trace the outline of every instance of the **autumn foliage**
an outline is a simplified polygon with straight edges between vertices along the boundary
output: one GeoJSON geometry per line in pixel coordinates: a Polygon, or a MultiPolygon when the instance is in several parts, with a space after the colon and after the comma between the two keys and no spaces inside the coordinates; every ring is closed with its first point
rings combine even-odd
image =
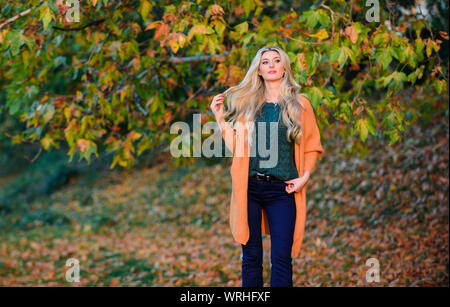
{"type": "MultiPolygon", "coordinates": [[[[388,138],[391,144],[400,141],[406,126],[429,115],[429,111],[410,101],[398,99],[405,88],[413,89],[412,98],[420,96],[425,88],[432,88],[435,94],[448,94],[448,52],[440,50],[444,43],[448,50],[448,31],[432,29],[428,18],[408,2],[393,5],[383,2],[376,8],[366,6],[365,1],[352,1],[352,6],[345,0],[327,1],[311,9],[312,2],[305,1],[289,6],[281,1],[264,2],[257,0],[233,1],[131,1],[89,0],[78,3],[79,20],[74,19],[74,8],[70,8],[61,1],[33,1],[6,2],[1,8],[0,29],[0,112],[19,118],[24,124],[20,133],[8,134],[12,143],[35,142],[45,150],[59,149],[62,142],[68,145],[71,159],[77,154],[88,161],[102,152],[114,152],[112,166],[131,167],[140,154],[160,144],[167,144],[174,136],[169,134],[170,123],[178,120],[189,121],[192,112],[206,113],[212,96],[242,80],[245,70],[257,49],[269,44],[278,45],[288,52],[296,79],[310,97],[321,127],[338,128],[341,134],[354,136],[352,151],[359,151],[369,137],[388,138]],[[379,19],[372,20],[367,16],[377,15],[379,19]],[[376,98],[368,103],[368,97],[376,98]]],[[[432,105],[438,109],[446,109],[446,103],[432,105]]]]}

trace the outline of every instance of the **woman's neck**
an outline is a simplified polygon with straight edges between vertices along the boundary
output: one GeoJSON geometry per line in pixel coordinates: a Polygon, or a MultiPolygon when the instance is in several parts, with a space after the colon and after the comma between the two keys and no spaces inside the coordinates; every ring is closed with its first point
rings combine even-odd
{"type": "Polygon", "coordinates": [[[271,81],[266,81],[265,84],[265,93],[264,91],[266,102],[275,102],[278,100],[278,96],[280,88],[281,82],[280,80],[275,80],[271,81]]]}

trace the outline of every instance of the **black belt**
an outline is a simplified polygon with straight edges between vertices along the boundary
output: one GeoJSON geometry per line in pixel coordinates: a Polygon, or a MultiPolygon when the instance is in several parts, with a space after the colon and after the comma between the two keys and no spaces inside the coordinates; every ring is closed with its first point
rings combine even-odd
{"type": "Polygon", "coordinates": [[[273,181],[284,182],[284,181],[279,179],[272,175],[268,175],[260,173],[255,174],[257,175],[251,176],[253,177],[260,181],[273,181]]]}

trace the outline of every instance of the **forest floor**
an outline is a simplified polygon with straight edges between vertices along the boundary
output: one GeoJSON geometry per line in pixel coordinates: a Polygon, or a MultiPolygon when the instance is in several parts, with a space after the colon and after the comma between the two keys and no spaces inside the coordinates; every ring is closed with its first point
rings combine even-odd
{"type": "MultiPolygon", "coordinates": [[[[232,237],[229,227],[229,206],[231,183],[228,159],[212,165],[201,158],[195,165],[173,167],[166,161],[151,167],[122,171],[90,171],[90,175],[74,176],[70,174],[68,183],[45,194],[22,201],[0,214],[0,286],[216,286],[241,286],[241,247],[232,237]],[[77,258],[80,266],[80,283],[65,281],[68,258],[77,258]]],[[[294,286],[449,286],[449,136],[448,117],[438,122],[418,123],[408,128],[401,143],[388,147],[388,141],[369,141],[370,154],[365,157],[348,157],[346,151],[351,143],[330,132],[322,134],[322,143],[326,153],[317,163],[308,185],[305,237],[299,257],[293,260],[294,286]],[[365,279],[370,268],[365,262],[372,257],[379,263],[380,282],[370,282],[365,279]]],[[[270,284],[270,236],[264,236],[264,286],[270,284]]],[[[43,181],[34,179],[34,183],[42,188],[43,181]]],[[[22,191],[30,191],[28,184],[22,191]]]]}

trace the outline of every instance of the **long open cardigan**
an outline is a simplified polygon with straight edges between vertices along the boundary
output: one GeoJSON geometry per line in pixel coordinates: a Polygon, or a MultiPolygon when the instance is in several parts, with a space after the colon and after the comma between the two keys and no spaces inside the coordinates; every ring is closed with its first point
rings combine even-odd
{"type": "MultiPolygon", "coordinates": [[[[242,125],[237,125],[237,129],[227,126],[222,131],[222,136],[226,145],[233,153],[233,157],[230,172],[232,180],[232,190],[229,215],[229,220],[232,234],[235,240],[240,243],[245,245],[249,238],[249,231],[247,211],[247,198],[249,163],[249,147],[246,141],[247,134],[247,130],[244,126],[244,119],[242,115],[239,121],[242,125]]],[[[301,136],[301,144],[295,143],[295,163],[299,176],[302,176],[305,170],[308,170],[311,174],[317,158],[322,156],[324,151],[321,144],[319,130],[316,121],[313,109],[308,99],[300,95],[298,95],[306,109],[302,108],[301,114],[301,121],[303,132],[301,136]]],[[[306,212],[306,196],[307,184],[305,184],[300,192],[294,192],[296,207],[296,218],[292,250],[292,258],[298,257],[304,235],[306,212]]],[[[270,234],[268,219],[264,208],[262,210],[262,217],[261,226],[262,234],[270,234]]]]}

